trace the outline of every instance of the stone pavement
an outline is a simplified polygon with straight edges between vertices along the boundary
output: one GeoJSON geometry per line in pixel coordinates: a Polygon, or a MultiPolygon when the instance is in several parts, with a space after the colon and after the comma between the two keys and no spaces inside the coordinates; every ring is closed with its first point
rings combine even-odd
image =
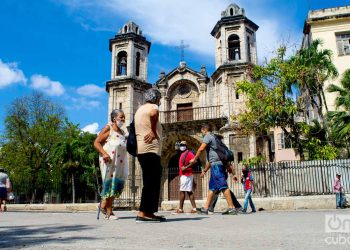
{"type": "MultiPolygon", "coordinates": [[[[350,241],[344,245],[337,244],[327,245],[326,238],[330,235],[325,232],[325,214],[347,215],[349,210],[302,210],[300,211],[287,211],[259,212],[255,214],[239,215],[228,215],[224,216],[220,214],[208,215],[185,214],[179,215],[173,215],[167,212],[160,213],[167,217],[168,221],[163,223],[139,224],[135,222],[136,212],[123,211],[117,212],[120,218],[116,221],[110,221],[102,219],[96,221],[96,213],[88,212],[66,213],[38,212],[14,212],[0,213],[0,248],[17,249],[146,249],[350,249],[350,241]]],[[[346,237],[350,237],[349,232],[346,237]]]]}

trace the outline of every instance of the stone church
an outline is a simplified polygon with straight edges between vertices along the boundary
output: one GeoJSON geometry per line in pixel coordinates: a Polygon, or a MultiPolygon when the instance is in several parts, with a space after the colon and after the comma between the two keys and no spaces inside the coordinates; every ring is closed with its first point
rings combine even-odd
{"type": "MultiPolygon", "coordinates": [[[[232,149],[235,155],[235,163],[259,155],[264,155],[268,159],[272,158],[274,150],[268,140],[252,135],[248,136],[240,134],[239,125],[231,120],[231,116],[244,110],[245,97],[235,91],[235,83],[246,77],[246,71],[250,64],[257,64],[257,55],[256,32],[259,26],[246,17],[244,9],[232,3],[221,14],[221,18],[212,29],[211,34],[215,41],[215,72],[209,76],[204,65],[199,71],[191,68],[183,61],[169,73],[161,72],[158,81],[152,84],[147,82],[148,58],[151,44],[143,35],[141,30],[134,22],[129,22],[122,27],[114,38],[110,39],[109,46],[112,55],[111,74],[111,80],[106,83],[106,89],[109,94],[108,107],[108,113],[117,108],[123,109],[126,116],[126,124],[129,124],[138,107],[143,104],[143,92],[147,89],[153,87],[159,89],[162,95],[160,110],[160,119],[163,129],[162,150],[163,184],[162,201],[177,199],[178,189],[178,162],[179,156],[175,149],[176,142],[183,140],[187,141],[189,148],[197,150],[201,142],[200,128],[203,123],[210,123],[216,132],[223,135],[225,143],[232,149]]],[[[141,183],[140,171],[137,161],[131,157],[130,162],[130,176],[126,194],[130,192],[139,196],[141,183]]],[[[207,189],[207,180],[196,177],[198,186],[196,195],[196,199],[205,198],[207,189]]],[[[200,160],[205,163],[205,154],[200,160]]]]}

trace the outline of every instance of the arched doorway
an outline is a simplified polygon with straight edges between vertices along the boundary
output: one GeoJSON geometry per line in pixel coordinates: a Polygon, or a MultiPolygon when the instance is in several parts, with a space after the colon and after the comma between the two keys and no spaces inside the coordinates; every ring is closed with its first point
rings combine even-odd
{"type": "MultiPolygon", "coordinates": [[[[162,165],[164,166],[163,177],[163,199],[168,200],[179,200],[179,161],[181,152],[175,150],[175,143],[178,141],[186,141],[188,149],[195,151],[200,147],[200,141],[191,136],[187,135],[174,133],[171,133],[167,135],[166,139],[163,144],[162,149],[162,165]]],[[[203,189],[202,180],[200,176],[201,170],[201,166],[197,165],[194,169],[194,180],[196,184],[195,195],[195,199],[203,199],[203,189]]],[[[200,158],[201,164],[204,168],[204,166],[206,159],[204,154],[200,158]]]]}

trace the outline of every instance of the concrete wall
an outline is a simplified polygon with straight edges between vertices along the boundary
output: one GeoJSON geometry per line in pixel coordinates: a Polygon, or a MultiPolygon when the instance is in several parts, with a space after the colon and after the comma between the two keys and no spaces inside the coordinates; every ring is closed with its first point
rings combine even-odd
{"type": "MultiPolygon", "coordinates": [[[[336,40],[336,34],[343,33],[350,33],[350,17],[345,18],[337,17],[339,15],[350,14],[350,5],[345,7],[326,9],[310,12],[309,17],[309,21],[311,28],[310,32],[312,40],[319,39],[323,40],[322,49],[330,49],[333,54],[333,62],[337,69],[339,73],[339,77],[333,80],[327,81],[324,86],[324,90],[331,84],[340,84],[340,80],[345,70],[350,68],[350,55],[338,55],[338,52],[336,40]],[[313,18],[317,18],[328,17],[334,17],[323,20],[313,20],[313,18]]],[[[325,94],[326,94],[327,105],[330,111],[335,110],[335,103],[336,93],[328,93],[326,90],[325,94]]]]}

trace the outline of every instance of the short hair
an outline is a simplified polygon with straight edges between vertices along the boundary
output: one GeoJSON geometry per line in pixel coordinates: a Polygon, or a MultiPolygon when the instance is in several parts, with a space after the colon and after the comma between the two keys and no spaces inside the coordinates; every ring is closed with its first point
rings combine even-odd
{"type": "Polygon", "coordinates": [[[119,115],[119,113],[123,113],[124,114],[123,110],[119,109],[116,109],[112,110],[112,111],[110,115],[111,120],[113,123],[113,119],[119,115]]]}
{"type": "Polygon", "coordinates": [[[151,88],[147,90],[146,90],[144,94],[144,98],[146,103],[149,103],[156,104],[156,101],[160,99],[161,99],[161,94],[159,90],[155,88],[151,88]]]}
{"type": "Polygon", "coordinates": [[[212,131],[212,126],[209,124],[203,124],[201,128],[202,129],[204,129],[210,132],[212,131]]]}

